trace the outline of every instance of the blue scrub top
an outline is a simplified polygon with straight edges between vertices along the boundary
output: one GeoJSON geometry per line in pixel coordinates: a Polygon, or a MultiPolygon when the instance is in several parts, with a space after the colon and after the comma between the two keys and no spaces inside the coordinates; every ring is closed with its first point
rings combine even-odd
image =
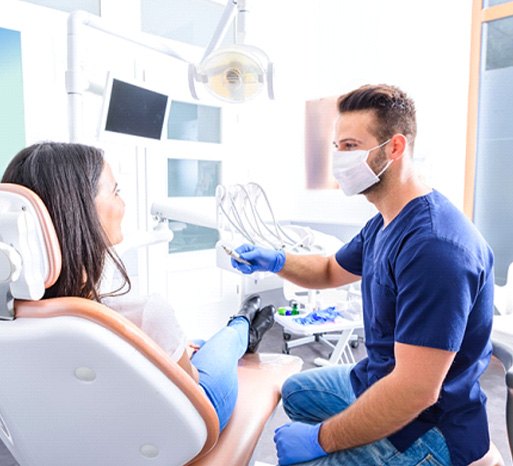
{"type": "Polygon", "coordinates": [[[419,415],[416,419],[388,438],[398,450],[404,451],[418,438],[434,426],[438,427],[444,434],[454,465],[466,465],[483,456],[489,449],[489,434],[485,407],[486,397],[479,384],[479,378],[488,365],[492,349],[490,339],[493,314],[493,291],[494,287],[493,256],[490,248],[472,223],[442,195],[436,191],[417,198],[406,205],[397,217],[384,229],[381,214],[374,216],[356,237],[337,252],[336,259],[340,266],[352,273],[361,276],[366,345],[368,357],[357,364],[351,372],[351,382],[357,396],[374,383],[392,371],[395,365],[394,342],[458,352],[444,382],[438,401],[419,415]]]}

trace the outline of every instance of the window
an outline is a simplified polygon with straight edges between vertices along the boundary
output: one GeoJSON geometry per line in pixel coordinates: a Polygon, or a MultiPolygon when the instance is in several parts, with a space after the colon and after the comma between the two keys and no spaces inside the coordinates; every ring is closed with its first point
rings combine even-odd
{"type": "Polygon", "coordinates": [[[513,67],[513,17],[509,17],[487,23],[483,25],[483,51],[486,71],[495,69],[513,67]]]}
{"type": "Polygon", "coordinates": [[[24,92],[23,87],[21,46],[21,32],[0,27],[0,61],[2,69],[0,73],[0,172],[1,175],[13,156],[25,146],[24,92]]]}
{"type": "Polygon", "coordinates": [[[172,101],[168,121],[168,138],[177,140],[201,142],[221,143],[221,109],[217,107],[187,103],[178,101],[172,101]]]}
{"type": "Polygon", "coordinates": [[[100,0],[75,0],[71,1],[67,0],[23,0],[25,1],[42,6],[55,9],[60,10],[67,12],[71,12],[77,10],[83,10],[91,13],[96,15],[100,15],[100,0]]]}
{"type": "Polygon", "coordinates": [[[483,0],[483,8],[491,7],[507,3],[511,1],[512,0],[483,0]]]}
{"type": "MultiPolygon", "coordinates": [[[[141,30],[145,32],[202,47],[206,47],[213,35],[224,9],[224,4],[206,0],[143,0],[141,4],[141,30]]],[[[234,34],[232,25],[224,38],[224,43],[232,43],[234,34]]]]}
{"type": "MultiPolygon", "coordinates": [[[[179,202],[179,197],[211,197],[215,195],[216,186],[221,183],[221,161],[181,159],[168,159],[168,196],[174,198],[179,202]]],[[[174,239],[169,244],[169,253],[212,249],[215,245],[219,238],[217,229],[209,228],[170,220],[169,225],[174,234],[174,239]]]]}
{"type": "MultiPolygon", "coordinates": [[[[168,159],[168,196],[180,204],[180,198],[193,197],[214,198],[217,185],[221,183],[221,173],[222,163],[218,160],[212,160],[218,154],[220,159],[222,147],[221,120],[222,113],[221,108],[212,106],[173,100],[170,105],[168,124],[168,140],[170,144],[172,154],[168,159]]],[[[194,225],[181,222],[171,221],[169,226],[174,232],[174,239],[170,242],[169,253],[213,249],[219,238],[217,229],[194,225]]]]}
{"type": "Polygon", "coordinates": [[[469,127],[467,160],[466,201],[466,210],[472,217],[476,225],[493,249],[495,256],[496,283],[503,285],[506,281],[508,266],[513,260],[513,88],[511,84],[513,78],[513,2],[510,8],[501,9],[500,16],[483,11],[478,19],[474,18],[474,34],[481,39],[481,44],[476,39],[472,49],[473,73],[471,77],[471,98],[469,104],[469,127]]]}

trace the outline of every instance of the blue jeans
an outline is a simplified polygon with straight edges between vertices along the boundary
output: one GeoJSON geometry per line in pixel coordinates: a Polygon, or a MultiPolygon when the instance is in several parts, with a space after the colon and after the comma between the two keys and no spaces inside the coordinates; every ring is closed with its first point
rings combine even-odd
{"type": "MultiPolygon", "coordinates": [[[[304,371],[289,378],[285,383],[282,389],[283,405],[286,412],[293,421],[299,421],[309,423],[319,423],[347,408],[356,399],[349,377],[352,365],[341,365],[304,371]]],[[[400,466],[430,465],[441,466],[447,466],[451,465],[450,455],[443,435],[437,428],[433,428],[417,440],[404,452],[399,452],[390,441],[386,438],[367,445],[333,453],[325,457],[300,464],[312,466],[358,465],[370,466],[375,465],[400,466]]]]}
{"type": "Polygon", "coordinates": [[[248,345],[249,331],[249,322],[243,317],[233,319],[230,323],[202,345],[200,349],[192,356],[191,362],[197,369],[199,373],[199,383],[212,403],[218,416],[221,430],[225,427],[230,418],[236,403],[238,391],[238,360],[245,354],[248,345]]]}

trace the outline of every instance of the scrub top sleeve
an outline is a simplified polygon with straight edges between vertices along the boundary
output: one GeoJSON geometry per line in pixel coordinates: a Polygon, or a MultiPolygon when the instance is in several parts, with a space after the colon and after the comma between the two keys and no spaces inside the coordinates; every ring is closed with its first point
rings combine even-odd
{"type": "Polygon", "coordinates": [[[359,233],[348,243],[347,243],[339,249],[335,255],[335,258],[337,262],[342,268],[355,275],[362,276],[363,270],[363,260],[367,238],[372,238],[375,234],[375,232],[381,228],[383,224],[383,220],[381,214],[377,214],[369,220],[359,233]]]}
{"type": "Polygon", "coordinates": [[[361,232],[350,241],[340,248],[335,255],[335,258],[337,262],[342,268],[355,275],[361,276],[363,263],[362,264],[363,243],[364,245],[363,233],[361,232]]]}
{"type": "Polygon", "coordinates": [[[395,341],[407,344],[436,348],[455,352],[459,351],[465,332],[469,313],[480,286],[480,274],[476,259],[464,249],[444,240],[430,238],[409,247],[398,256],[396,267],[397,295],[395,341]]]}

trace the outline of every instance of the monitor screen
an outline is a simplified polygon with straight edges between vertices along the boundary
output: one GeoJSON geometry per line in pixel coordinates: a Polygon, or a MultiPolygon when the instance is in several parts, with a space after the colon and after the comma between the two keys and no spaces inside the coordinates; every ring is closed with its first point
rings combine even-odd
{"type": "Polygon", "coordinates": [[[160,140],[167,115],[168,101],[168,96],[141,86],[116,79],[111,79],[107,85],[104,106],[106,113],[102,130],[129,135],[152,139],[160,140]]]}

